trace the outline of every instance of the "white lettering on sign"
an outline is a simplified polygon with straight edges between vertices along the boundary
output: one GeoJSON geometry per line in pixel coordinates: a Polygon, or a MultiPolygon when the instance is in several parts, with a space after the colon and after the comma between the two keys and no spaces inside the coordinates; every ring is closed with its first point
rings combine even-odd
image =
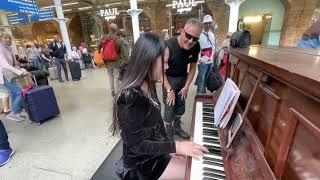
{"type": "Polygon", "coordinates": [[[173,0],[171,5],[173,9],[177,9],[178,12],[181,13],[185,11],[191,11],[193,6],[194,7],[197,6],[198,3],[203,3],[203,1],[187,0],[173,0]]]}
{"type": "Polygon", "coordinates": [[[117,15],[121,14],[119,13],[117,8],[111,8],[113,9],[108,9],[100,10],[100,14],[102,18],[103,16],[106,20],[115,19],[117,15]]]}

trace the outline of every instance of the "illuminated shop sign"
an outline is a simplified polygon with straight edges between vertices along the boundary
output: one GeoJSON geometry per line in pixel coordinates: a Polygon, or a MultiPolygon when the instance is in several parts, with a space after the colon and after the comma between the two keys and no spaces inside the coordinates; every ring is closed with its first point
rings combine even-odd
{"type": "Polygon", "coordinates": [[[173,9],[177,9],[177,12],[181,13],[185,12],[189,12],[193,9],[192,8],[197,6],[198,4],[203,3],[204,3],[204,1],[188,0],[174,0],[171,2],[173,3],[166,6],[168,7],[172,7],[173,9]]]}
{"type": "Polygon", "coordinates": [[[3,10],[17,12],[23,13],[36,14],[38,13],[38,7],[36,1],[37,0],[0,0],[0,9],[3,10]]]}
{"type": "Polygon", "coordinates": [[[102,18],[103,16],[106,20],[115,19],[117,15],[121,14],[119,13],[117,8],[111,8],[113,9],[108,9],[100,10],[100,14],[102,18]]]}

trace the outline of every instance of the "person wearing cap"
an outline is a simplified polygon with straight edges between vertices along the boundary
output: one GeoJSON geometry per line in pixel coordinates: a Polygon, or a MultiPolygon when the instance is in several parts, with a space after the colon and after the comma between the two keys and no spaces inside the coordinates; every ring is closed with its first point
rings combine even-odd
{"type": "Polygon", "coordinates": [[[204,94],[206,93],[206,89],[205,80],[206,78],[209,74],[212,67],[214,56],[216,45],[215,37],[214,33],[209,30],[212,28],[213,21],[212,17],[209,15],[205,15],[207,16],[204,16],[202,24],[203,24],[203,30],[200,36],[200,37],[199,41],[201,50],[200,53],[198,63],[198,75],[196,80],[197,90],[197,94],[204,94]]]}

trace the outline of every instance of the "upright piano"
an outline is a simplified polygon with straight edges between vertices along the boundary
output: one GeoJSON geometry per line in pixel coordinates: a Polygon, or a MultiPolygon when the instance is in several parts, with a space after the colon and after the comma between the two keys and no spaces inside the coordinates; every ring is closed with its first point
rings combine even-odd
{"type": "Polygon", "coordinates": [[[290,180],[301,179],[320,180],[320,50],[251,46],[244,49],[232,48],[228,49],[230,57],[227,66],[227,76],[235,82],[242,91],[234,114],[240,113],[244,121],[231,146],[227,149],[227,128],[221,129],[214,127],[213,122],[214,107],[221,89],[211,95],[199,95],[195,97],[191,131],[191,138],[194,142],[205,145],[211,152],[199,160],[189,158],[187,162],[185,179],[192,180],[231,179],[229,180],[256,179],[286,179],[290,180]]]}

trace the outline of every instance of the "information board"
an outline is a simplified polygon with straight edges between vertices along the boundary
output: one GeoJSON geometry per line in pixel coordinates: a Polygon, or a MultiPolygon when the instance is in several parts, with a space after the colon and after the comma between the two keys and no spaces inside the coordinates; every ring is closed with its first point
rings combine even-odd
{"type": "Polygon", "coordinates": [[[13,14],[9,14],[7,15],[8,19],[10,25],[19,25],[26,24],[30,22],[29,19],[28,15],[27,14],[17,13],[11,13],[13,14]]]}
{"type": "Polygon", "coordinates": [[[24,13],[33,14],[37,14],[39,10],[37,5],[36,0],[0,0],[0,10],[10,11],[24,13]]]}
{"type": "Polygon", "coordinates": [[[46,8],[48,9],[40,9],[38,14],[35,14],[31,16],[31,22],[36,22],[51,21],[54,17],[55,19],[55,16],[51,8],[46,8]]]}

